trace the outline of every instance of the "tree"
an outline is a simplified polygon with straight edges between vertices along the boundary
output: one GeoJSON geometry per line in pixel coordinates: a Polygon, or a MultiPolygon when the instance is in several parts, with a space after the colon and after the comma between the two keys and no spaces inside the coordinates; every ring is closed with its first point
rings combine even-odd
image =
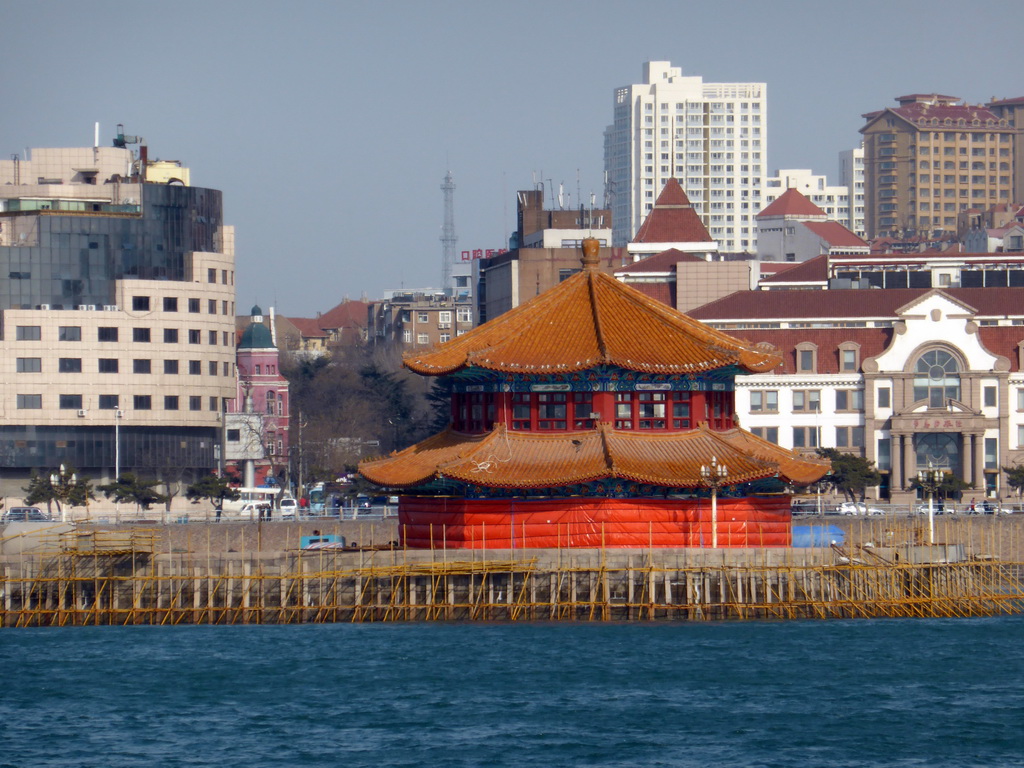
{"type": "Polygon", "coordinates": [[[873,462],[861,457],[841,452],[834,448],[820,448],[816,451],[819,456],[830,460],[832,465],[831,471],[826,477],[826,482],[830,483],[836,491],[840,492],[851,501],[864,501],[866,489],[878,485],[881,481],[881,475],[875,468],[873,462]]]}
{"type": "Polygon", "coordinates": [[[227,478],[211,474],[203,476],[196,482],[189,486],[186,492],[187,498],[194,502],[204,499],[208,499],[216,506],[221,507],[224,500],[236,500],[240,497],[240,493],[230,485],[227,478]]]}
{"type": "Polygon", "coordinates": [[[1024,466],[1019,465],[1010,467],[1002,467],[1002,471],[1006,473],[1007,484],[1016,491],[1019,498],[1024,488],[1024,466]]]}
{"type": "Polygon", "coordinates": [[[927,494],[933,491],[938,498],[958,498],[963,491],[974,486],[950,472],[942,472],[940,481],[933,486],[926,477],[919,474],[909,480],[908,490],[922,490],[927,494]]]}
{"type": "Polygon", "coordinates": [[[73,507],[85,506],[89,500],[95,499],[91,485],[91,480],[87,477],[78,477],[74,468],[62,466],[49,475],[44,476],[33,473],[28,486],[23,489],[26,493],[25,502],[30,505],[46,503],[48,512],[56,502],[58,513],[62,512],[62,505],[73,507]]]}
{"type": "Polygon", "coordinates": [[[137,508],[148,510],[152,504],[165,501],[165,496],[156,491],[155,487],[160,481],[142,479],[133,473],[125,472],[114,482],[97,487],[108,499],[112,498],[118,502],[130,502],[136,504],[137,508]]]}

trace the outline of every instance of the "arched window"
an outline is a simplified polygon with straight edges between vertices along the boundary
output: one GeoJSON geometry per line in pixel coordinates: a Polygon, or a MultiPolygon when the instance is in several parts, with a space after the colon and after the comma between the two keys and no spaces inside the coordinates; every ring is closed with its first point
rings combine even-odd
{"type": "Polygon", "coordinates": [[[915,454],[916,466],[918,470],[924,470],[931,466],[942,469],[949,469],[955,472],[960,470],[959,457],[959,442],[955,435],[947,433],[927,433],[917,435],[915,439],[915,454]]]}
{"type": "Polygon", "coordinates": [[[959,364],[951,354],[941,349],[935,349],[924,353],[918,360],[915,367],[914,401],[926,400],[929,408],[943,408],[949,399],[960,400],[960,387],[959,364]]]}

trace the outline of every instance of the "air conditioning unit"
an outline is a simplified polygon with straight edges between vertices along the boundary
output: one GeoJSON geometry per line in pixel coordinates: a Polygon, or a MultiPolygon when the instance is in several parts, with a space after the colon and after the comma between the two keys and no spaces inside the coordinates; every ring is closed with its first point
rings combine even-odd
{"type": "Polygon", "coordinates": [[[39,304],[37,308],[41,310],[49,310],[51,309],[51,305],[49,304],[39,304]]]}
{"type": "Polygon", "coordinates": [[[446,329],[450,329],[451,325],[450,323],[439,323],[437,327],[442,330],[446,329]]]}
{"type": "Polygon", "coordinates": [[[84,311],[88,309],[88,305],[77,305],[77,309],[81,311],[84,311]]]}
{"type": "Polygon", "coordinates": [[[119,309],[118,305],[103,305],[103,310],[106,311],[119,311],[119,309]]]}
{"type": "Polygon", "coordinates": [[[89,311],[94,311],[97,309],[97,305],[86,305],[86,309],[89,311]]]}
{"type": "Polygon", "coordinates": [[[85,409],[79,409],[76,414],[80,417],[85,417],[87,414],[87,410],[85,409]]]}

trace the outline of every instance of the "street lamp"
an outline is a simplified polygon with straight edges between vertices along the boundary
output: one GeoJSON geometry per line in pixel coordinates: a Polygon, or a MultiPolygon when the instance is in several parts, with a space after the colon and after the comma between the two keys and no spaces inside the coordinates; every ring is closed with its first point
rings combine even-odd
{"type": "Polygon", "coordinates": [[[77,475],[73,472],[69,477],[66,473],[65,465],[61,464],[59,468],[59,475],[55,473],[51,473],[50,478],[51,487],[61,513],[61,522],[66,522],[66,507],[69,502],[77,484],[77,475]]]}
{"type": "Polygon", "coordinates": [[[929,461],[927,470],[924,474],[923,482],[922,484],[929,495],[928,507],[929,527],[929,544],[934,545],[934,497],[942,481],[944,473],[940,468],[936,468],[931,461],[929,461]]]}
{"type": "Polygon", "coordinates": [[[711,489],[712,548],[718,548],[717,514],[717,497],[719,488],[726,484],[728,472],[726,465],[718,463],[716,457],[712,455],[710,465],[702,465],[700,471],[702,484],[711,489]]]}

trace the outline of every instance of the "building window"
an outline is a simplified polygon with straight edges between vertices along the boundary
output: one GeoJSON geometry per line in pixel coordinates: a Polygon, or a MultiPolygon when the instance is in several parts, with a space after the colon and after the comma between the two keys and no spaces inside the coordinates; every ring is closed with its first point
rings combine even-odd
{"type": "Polygon", "coordinates": [[[864,427],[860,426],[842,426],[836,428],[836,447],[841,448],[856,448],[863,447],[864,443],[864,427]]]}
{"type": "Polygon", "coordinates": [[[218,372],[218,365],[217,361],[208,361],[208,374],[211,376],[217,376],[218,372]]]}
{"type": "Polygon", "coordinates": [[[836,390],[836,411],[863,411],[864,405],[863,390],[836,390]]]}
{"type": "Polygon", "coordinates": [[[82,362],[81,358],[59,358],[58,365],[58,371],[62,373],[81,373],[82,369],[82,362]]]}
{"type": "Polygon", "coordinates": [[[985,386],[983,389],[983,403],[984,407],[997,407],[997,388],[994,386],[985,386]]]}
{"type": "Polygon", "coordinates": [[[817,438],[817,427],[793,427],[793,448],[817,448],[818,443],[817,438]]]}
{"type": "Polygon", "coordinates": [[[997,450],[998,442],[997,438],[984,438],[984,467],[986,470],[993,469],[998,469],[998,452],[997,450]]]}
{"type": "Polygon", "coordinates": [[[217,283],[217,270],[214,268],[208,268],[208,283],[217,283]]]}
{"type": "Polygon", "coordinates": [[[778,444],[778,427],[755,427],[750,430],[752,434],[774,444],[778,444]]]}
{"type": "Polygon", "coordinates": [[[58,330],[58,339],[61,341],[81,341],[81,326],[60,326],[58,330]]]}
{"type": "Polygon", "coordinates": [[[750,412],[778,412],[778,392],[775,390],[768,390],[764,391],[758,390],[752,390],[750,394],[750,412]]]}
{"type": "Polygon", "coordinates": [[[41,340],[41,326],[17,326],[16,331],[16,340],[22,341],[37,340],[41,340]]]}
{"type": "Polygon", "coordinates": [[[457,315],[457,323],[472,323],[472,309],[468,307],[460,307],[456,309],[457,315]]]}
{"type": "Polygon", "coordinates": [[[441,333],[439,337],[439,343],[445,343],[451,340],[451,333],[441,333]]]}
{"type": "Polygon", "coordinates": [[[424,345],[429,343],[429,338],[428,334],[424,333],[418,333],[417,336],[417,344],[424,345]]]}
{"type": "Polygon", "coordinates": [[[402,331],[402,341],[407,344],[411,343],[412,339],[412,331],[407,329],[402,331]]]}
{"type": "Polygon", "coordinates": [[[233,442],[235,443],[240,442],[240,429],[228,429],[226,432],[226,440],[229,442],[233,442]]]}
{"type": "Polygon", "coordinates": [[[440,326],[450,325],[452,321],[452,311],[438,311],[438,322],[440,326]]]}
{"type": "Polygon", "coordinates": [[[839,348],[840,366],[840,370],[844,372],[856,372],[859,368],[859,346],[853,343],[845,343],[839,348]]]}
{"type": "Polygon", "coordinates": [[[172,328],[165,328],[163,331],[163,339],[164,343],[174,344],[178,343],[179,335],[178,329],[172,328]]]}
{"type": "Polygon", "coordinates": [[[200,411],[202,407],[202,400],[201,396],[189,396],[189,411],[200,411]]]}
{"type": "Polygon", "coordinates": [[[80,394],[61,394],[59,397],[59,408],[67,410],[68,409],[81,410],[83,407],[83,396],[80,394]]]}
{"type": "Polygon", "coordinates": [[[652,429],[664,429],[666,425],[666,394],[662,392],[637,392],[636,406],[639,428],[643,430],[652,429]]]}
{"type": "Polygon", "coordinates": [[[98,373],[119,373],[119,362],[117,358],[100,358],[98,361],[98,373]]]}
{"type": "Polygon", "coordinates": [[[133,406],[135,410],[152,410],[152,399],[150,395],[133,395],[133,406]]]}
{"type": "Polygon", "coordinates": [[[793,390],[793,411],[820,412],[820,390],[793,390]]]}
{"type": "Polygon", "coordinates": [[[631,430],[633,425],[632,418],[632,407],[633,393],[629,392],[617,392],[615,395],[615,428],[620,429],[631,430]]]}
{"type": "Polygon", "coordinates": [[[189,360],[189,375],[201,375],[201,361],[197,360],[189,360]]]}
{"type": "Polygon", "coordinates": [[[201,344],[201,331],[198,329],[190,329],[188,332],[189,344],[201,344]]]}
{"type": "Polygon", "coordinates": [[[151,359],[135,359],[133,362],[133,373],[138,374],[151,374],[151,359]]]}
{"type": "Polygon", "coordinates": [[[164,410],[173,411],[179,410],[179,397],[175,395],[169,395],[164,397],[164,410]]]}
{"type": "Polygon", "coordinates": [[[188,309],[189,313],[200,313],[200,299],[196,298],[188,298],[188,309]]]}
{"type": "Polygon", "coordinates": [[[146,343],[150,342],[151,338],[151,333],[149,328],[141,328],[137,327],[133,329],[133,342],[146,343]]]}
{"type": "Polygon", "coordinates": [[[132,296],[132,310],[138,312],[146,312],[150,311],[150,296],[132,296]]]}
{"type": "Polygon", "coordinates": [[[891,391],[890,387],[879,387],[877,391],[877,407],[882,408],[891,408],[891,391]]]}
{"type": "Polygon", "coordinates": [[[955,358],[944,350],[938,349],[926,352],[918,360],[915,367],[914,401],[927,401],[929,408],[944,408],[948,400],[960,400],[960,387],[959,366],[955,358]]]}
{"type": "Polygon", "coordinates": [[[98,407],[102,410],[116,410],[119,406],[119,395],[115,394],[101,394],[98,398],[98,407]]]}
{"type": "Polygon", "coordinates": [[[168,312],[178,312],[178,301],[177,297],[163,297],[163,311],[168,312]]]}
{"type": "Polygon", "coordinates": [[[117,342],[119,339],[118,327],[98,327],[97,332],[97,340],[100,342],[117,342]]]}
{"type": "Polygon", "coordinates": [[[801,373],[813,373],[817,371],[817,363],[816,359],[817,353],[817,349],[816,345],[807,342],[797,345],[796,349],[797,363],[797,371],[801,373]]]}
{"type": "Polygon", "coordinates": [[[20,373],[36,373],[41,372],[41,358],[17,358],[16,367],[16,371],[20,373]]]}
{"type": "Polygon", "coordinates": [[[218,411],[218,398],[215,396],[210,396],[208,404],[210,411],[218,411]]]}
{"type": "Polygon", "coordinates": [[[890,438],[880,438],[877,443],[877,458],[876,465],[879,470],[891,470],[891,442],[890,438]]]}
{"type": "Polygon", "coordinates": [[[42,400],[40,394],[18,394],[16,397],[16,405],[17,409],[42,409],[42,400]]]}
{"type": "Polygon", "coordinates": [[[179,373],[179,361],[176,359],[165,359],[163,362],[163,366],[164,374],[174,375],[179,373]]]}
{"type": "Polygon", "coordinates": [[[216,330],[209,330],[208,333],[208,341],[209,345],[217,345],[218,339],[218,335],[216,330]]]}

